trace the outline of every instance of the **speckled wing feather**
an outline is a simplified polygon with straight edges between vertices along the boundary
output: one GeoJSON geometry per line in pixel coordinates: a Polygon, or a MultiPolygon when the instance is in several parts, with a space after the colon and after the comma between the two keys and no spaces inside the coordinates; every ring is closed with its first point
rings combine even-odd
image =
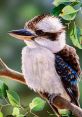
{"type": "Polygon", "coordinates": [[[60,51],[59,54],[67,63],[71,65],[71,66],[77,73],[79,76],[81,74],[81,70],[79,61],[79,57],[76,52],[75,48],[72,47],[68,45],[66,45],[63,50],[60,51]]]}
{"type": "Polygon", "coordinates": [[[67,92],[70,97],[72,102],[79,106],[78,100],[79,98],[78,84],[79,76],[81,72],[79,61],[79,59],[78,55],[77,55],[75,50],[74,48],[67,45],[66,45],[64,49],[60,52],[55,55],[56,57],[55,62],[55,66],[58,74],[59,74],[63,84],[67,92]]]}

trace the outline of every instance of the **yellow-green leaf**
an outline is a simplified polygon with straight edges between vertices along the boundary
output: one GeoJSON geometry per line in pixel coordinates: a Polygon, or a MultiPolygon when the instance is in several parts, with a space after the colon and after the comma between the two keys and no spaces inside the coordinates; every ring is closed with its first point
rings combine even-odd
{"type": "Polygon", "coordinates": [[[69,111],[65,109],[62,110],[61,108],[59,111],[62,116],[63,117],[69,117],[70,115],[70,111],[69,111]]]}
{"type": "Polygon", "coordinates": [[[14,106],[12,115],[14,116],[18,116],[20,113],[20,112],[19,108],[15,107],[14,106]]]}
{"type": "Polygon", "coordinates": [[[76,16],[76,15],[79,10],[75,10],[72,6],[68,5],[66,6],[62,9],[62,13],[59,15],[65,20],[69,20],[67,21],[74,20],[76,16]]]}
{"type": "Polygon", "coordinates": [[[18,94],[14,91],[7,91],[7,96],[11,105],[14,106],[19,107],[20,105],[20,99],[18,94]]]}
{"type": "Polygon", "coordinates": [[[31,101],[33,102],[29,104],[30,109],[34,111],[39,111],[43,110],[44,107],[46,102],[42,99],[38,97],[35,98],[31,101]]]}
{"type": "Polygon", "coordinates": [[[57,7],[59,5],[63,3],[66,3],[71,1],[69,0],[54,0],[53,4],[57,7]]]}
{"type": "Polygon", "coordinates": [[[22,114],[19,115],[15,117],[27,117],[22,114]]]}
{"type": "Polygon", "coordinates": [[[0,110],[0,117],[3,117],[3,114],[0,110]]]}
{"type": "Polygon", "coordinates": [[[54,0],[53,4],[57,7],[58,6],[61,4],[72,3],[77,3],[77,4],[81,1],[77,0],[54,0]]]}

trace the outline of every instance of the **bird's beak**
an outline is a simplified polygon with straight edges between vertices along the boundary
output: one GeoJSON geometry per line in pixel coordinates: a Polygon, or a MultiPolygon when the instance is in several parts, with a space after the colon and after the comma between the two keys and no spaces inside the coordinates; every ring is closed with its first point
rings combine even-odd
{"type": "Polygon", "coordinates": [[[13,37],[14,37],[21,40],[32,40],[33,38],[34,36],[35,38],[35,35],[31,33],[32,32],[25,30],[27,29],[21,29],[17,30],[13,30],[7,33],[10,35],[13,37]]]}

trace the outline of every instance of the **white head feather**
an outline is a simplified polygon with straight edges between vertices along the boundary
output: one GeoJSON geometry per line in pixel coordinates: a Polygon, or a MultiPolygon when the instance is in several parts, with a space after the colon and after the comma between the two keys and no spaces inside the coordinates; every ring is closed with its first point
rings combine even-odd
{"type": "Polygon", "coordinates": [[[41,21],[36,24],[36,27],[39,29],[43,30],[45,32],[51,32],[52,33],[57,32],[63,28],[64,27],[61,22],[60,19],[56,18],[58,17],[50,16],[46,16],[46,17],[41,20],[41,21]]]}
{"type": "MultiPolygon", "coordinates": [[[[66,38],[65,31],[64,29],[61,33],[58,33],[60,34],[56,37],[56,41],[54,38],[54,41],[51,40],[45,37],[40,37],[39,35],[36,39],[35,37],[35,41],[29,41],[31,42],[27,41],[25,41],[27,44],[28,46],[30,42],[30,45],[33,45],[33,47],[37,47],[35,45],[39,44],[39,45],[47,48],[53,52],[55,53],[61,51],[64,47],[66,42],[65,41],[65,36],[66,38]]],[[[36,22],[35,28],[39,30],[42,30],[44,32],[55,33],[61,31],[64,27],[61,22],[59,18],[52,16],[47,16],[47,14],[44,18],[37,23],[36,22]]],[[[33,30],[31,28],[30,30],[31,32],[31,29],[33,34],[33,30]]],[[[27,24],[28,26],[29,21],[27,24]]]]}

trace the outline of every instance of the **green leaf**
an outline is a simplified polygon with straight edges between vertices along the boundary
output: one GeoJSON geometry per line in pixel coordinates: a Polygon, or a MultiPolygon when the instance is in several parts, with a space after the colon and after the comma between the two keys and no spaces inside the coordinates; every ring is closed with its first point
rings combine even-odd
{"type": "Polygon", "coordinates": [[[35,98],[31,101],[33,102],[29,104],[30,109],[34,111],[42,111],[44,107],[46,102],[42,99],[38,97],[35,98]]]}
{"type": "Polygon", "coordinates": [[[73,46],[79,47],[77,48],[82,49],[82,29],[79,28],[79,26],[78,28],[74,22],[74,25],[70,32],[70,39],[71,39],[73,44],[75,45],[73,46]]]}
{"type": "Polygon", "coordinates": [[[0,79],[0,98],[7,97],[6,89],[7,90],[8,90],[8,86],[2,81],[0,79]]]}
{"type": "Polygon", "coordinates": [[[54,0],[53,4],[57,7],[58,6],[61,4],[66,3],[71,1],[69,0],[54,0]]]}
{"type": "Polygon", "coordinates": [[[81,1],[77,0],[54,0],[53,4],[57,7],[58,6],[61,4],[65,4],[68,3],[66,4],[71,3],[76,3],[77,4],[81,1]]]}
{"type": "Polygon", "coordinates": [[[74,20],[76,16],[76,15],[79,10],[75,10],[72,6],[68,5],[66,6],[62,9],[62,13],[59,15],[65,20],[69,20],[67,21],[74,20]]]}
{"type": "Polygon", "coordinates": [[[75,2],[72,2],[71,6],[81,5],[81,4],[80,0],[76,0],[75,2]]]}
{"type": "Polygon", "coordinates": [[[12,115],[14,116],[18,116],[20,113],[20,112],[19,108],[15,107],[14,106],[12,115]]]}
{"type": "Polygon", "coordinates": [[[0,117],[3,117],[3,114],[0,110],[0,117]]]}
{"type": "Polygon", "coordinates": [[[14,91],[7,91],[7,95],[10,103],[12,106],[20,107],[20,99],[18,94],[14,91]]]}
{"type": "Polygon", "coordinates": [[[65,109],[61,110],[60,108],[59,112],[61,113],[62,117],[69,117],[70,113],[71,112],[65,109]]]}
{"type": "Polygon", "coordinates": [[[65,6],[64,4],[60,4],[59,6],[55,7],[54,8],[52,12],[53,12],[54,16],[59,16],[59,14],[60,14],[62,10],[65,6]]]}
{"type": "Polygon", "coordinates": [[[26,117],[22,114],[19,115],[15,117],[26,117]]]}

